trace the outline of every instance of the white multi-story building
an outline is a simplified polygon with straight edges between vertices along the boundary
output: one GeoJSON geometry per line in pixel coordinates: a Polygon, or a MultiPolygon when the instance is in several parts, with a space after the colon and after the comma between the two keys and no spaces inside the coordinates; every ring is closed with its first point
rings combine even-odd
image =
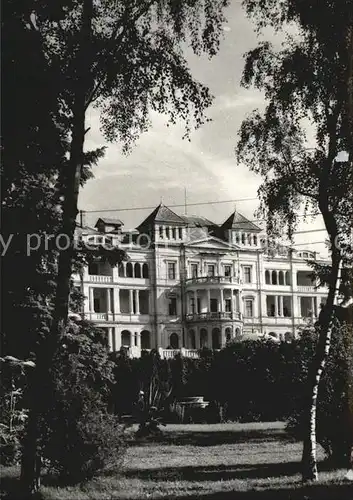
{"type": "Polygon", "coordinates": [[[300,328],[316,318],[326,298],[326,289],[316,287],[311,277],[312,270],[308,263],[310,259],[318,260],[318,255],[311,251],[296,251],[285,246],[269,249],[261,229],[236,211],[220,226],[202,217],[177,214],[161,203],[134,231],[125,231],[121,220],[100,218],[94,229],[84,227],[78,230],[81,240],[94,244],[113,244],[126,251],[128,259],[115,268],[106,262],[96,262],[85,269],[81,278],[75,277],[75,284],[81,288],[85,296],[84,317],[91,320],[107,331],[110,349],[115,352],[126,346],[132,356],[139,356],[142,349],[158,348],[163,356],[173,356],[177,349],[185,355],[197,357],[197,350],[203,347],[219,349],[230,339],[256,335],[281,340],[289,340],[296,336],[300,328]]]}

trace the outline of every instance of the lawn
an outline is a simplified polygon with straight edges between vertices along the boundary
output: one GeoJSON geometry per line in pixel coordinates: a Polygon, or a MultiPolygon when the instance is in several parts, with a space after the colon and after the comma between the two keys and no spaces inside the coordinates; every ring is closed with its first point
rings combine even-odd
{"type": "MultiPolygon", "coordinates": [[[[353,496],[353,484],[344,480],[345,471],[335,471],[326,469],[320,455],[320,483],[307,486],[301,486],[300,469],[301,445],[288,439],[282,423],[250,424],[186,425],[169,425],[165,428],[163,436],[157,441],[131,442],[124,459],[123,471],[116,474],[103,475],[82,486],[60,488],[44,482],[39,496],[40,500],[60,500],[165,499],[195,499],[201,497],[207,500],[230,500],[234,499],[247,500],[351,500],[353,496]]],[[[17,468],[3,469],[3,496],[6,489],[16,486],[17,468]]]]}

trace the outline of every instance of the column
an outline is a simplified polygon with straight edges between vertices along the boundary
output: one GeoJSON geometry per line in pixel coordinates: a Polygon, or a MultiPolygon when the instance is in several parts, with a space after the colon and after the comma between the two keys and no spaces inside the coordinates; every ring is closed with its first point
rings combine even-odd
{"type": "Polygon", "coordinates": [[[137,332],[137,345],[138,349],[141,349],[141,332],[137,332]]]}
{"type": "Polygon", "coordinates": [[[234,296],[233,289],[232,287],[230,291],[231,293],[231,303],[230,301],[231,309],[231,316],[233,320],[234,318],[234,296]]]}
{"type": "Polygon", "coordinates": [[[115,337],[115,347],[116,351],[119,351],[121,347],[121,333],[118,328],[113,328],[113,333],[115,337]],[[115,329],[115,333],[114,331],[115,329]]]}
{"type": "Polygon", "coordinates": [[[114,342],[113,337],[114,329],[111,327],[109,327],[108,330],[108,347],[110,352],[112,352],[113,351],[115,346],[114,347],[114,342]]]}
{"type": "Polygon", "coordinates": [[[224,312],[225,309],[224,304],[224,290],[222,289],[220,289],[220,311],[223,312],[224,312]]]}
{"type": "Polygon", "coordinates": [[[107,288],[106,291],[107,308],[107,313],[111,313],[112,312],[111,305],[111,289],[109,288],[107,288]]]}
{"type": "Polygon", "coordinates": [[[301,302],[301,297],[298,297],[298,316],[301,317],[302,317],[301,302]]]}
{"type": "Polygon", "coordinates": [[[120,314],[120,289],[118,288],[114,288],[113,291],[114,312],[116,314],[120,314]]]}
{"type": "Polygon", "coordinates": [[[94,289],[95,288],[91,287],[89,289],[89,303],[90,311],[93,312],[94,312],[94,289]]]}
{"type": "Polygon", "coordinates": [[[278,299],[279,297],[279,315],[282,316],[284,315],[283,297],[284,296],[279,296],[278,299]]]}
{"type": "Polygon", "coordinates": [[[197,290],[194,290],[193,295],[194,293],[194,314],[197,314],[198,313],[197,306],[197,290]]]}
{"type": "Polygon", "coordinates": [[[130,314],[133,314],[134,313],[133,308],[133,291],[131,288],[129,291],[129,310],[130,314]]]}
{"type": "Polygon", "coordinates": [[[277,269],[276,273],[277,281],[277,285],[279,285],[279,272],[277,269]]]}
{"type": "Polygon", "coordinates": [[[126,277],[126,270],[127,262],[125,261],[123,261],[123,267],[124,273],[124,277],[126,277]]]}
{"type": "Polygon", "coordinates": [[[275,313],[275,317],[277,317],[279,315],[278,306],[278,296],[274,296],[275,313]]]}
{"type": "Polygon", "coordinates": [[[316,317],[315,306],[315,297],[311,297],[311,303],[312,317],[316,317]]]}
{"type": "Polygon", "coordinates": [[[136,314],[140,314],[140,298],[139,294],[140,292],[139,290],[135,290],[135,300],[136,310],[136,314]]]}
{"type": "Polygon", "coordinates": [[[207,299],[208,301],[207,312],[211,312],[210,303],[211,297],[211,293],[210,289],[207,289],[207,299]]]}

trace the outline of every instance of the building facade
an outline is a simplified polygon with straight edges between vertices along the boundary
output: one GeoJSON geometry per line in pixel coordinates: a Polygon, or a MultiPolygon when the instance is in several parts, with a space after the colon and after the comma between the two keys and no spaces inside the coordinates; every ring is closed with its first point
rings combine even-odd
{"type": "Polygon", "coordinates": [[[127,348],[131,356],[139,356],[143,349],[158,349],[164,357],[173,356],[176,351],[195,358],[200,347],[220,349],[230,340],[254,337],[271,338],[275,341],[289,340],[295,337],[303,326],[315,320],[326,297],[327,289],[315,287],[308,260],[319,259],[317,253],[307,250],[297,251],[287,247],[269,248],[262,230],[236,211],[220,226],[202,217],[177,214],[161,203],[134,231],[124,231],[123,221],[100,218],[94,229],[83,227],[78,230],[80,239],[88,244],[118,246],[126,252],[127,259],[114,268],[108,262],[96,262],[87,267],[81,277],[74,276],[75,284],[85,294],[84,316],[106,331],[111,351],[118,351],[123,347],[127,348]]]}

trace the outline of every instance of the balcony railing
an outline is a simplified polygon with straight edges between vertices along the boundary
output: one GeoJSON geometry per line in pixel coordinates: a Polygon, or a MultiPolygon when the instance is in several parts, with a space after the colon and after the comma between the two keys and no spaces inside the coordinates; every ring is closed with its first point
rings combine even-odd
{"type": "Polygon", "coordinates": [[[298,285],[297,288],[298,292],[315,292],[316,290],[315,286],[311,285],[307,285],[303,286],[304,285],[298,285]]]}
{"type": "Polygon", "coordinates": [[[98,283],[107,283],[112,282],[112,276],[100,275],[89,275],[88,277],[88,281],[98,283]]]}
{"type": "Polygon", "coordinates": [[[186,280],[186,284],[199,284],[203,283],[212,284],[240,284],[241,282],[239,278],[234,276],[199,276],[201,277],[196,277],[190,278],[186,280]]]}
{"type": "Polygon", "coordinates": [[[202,321],[213,321],[220,320],[227,321],[241,320],[241,313],[239,312],[205,312],[207,313],[189,314],[186,315],[186,320],[195,322],[202,321]]]}

